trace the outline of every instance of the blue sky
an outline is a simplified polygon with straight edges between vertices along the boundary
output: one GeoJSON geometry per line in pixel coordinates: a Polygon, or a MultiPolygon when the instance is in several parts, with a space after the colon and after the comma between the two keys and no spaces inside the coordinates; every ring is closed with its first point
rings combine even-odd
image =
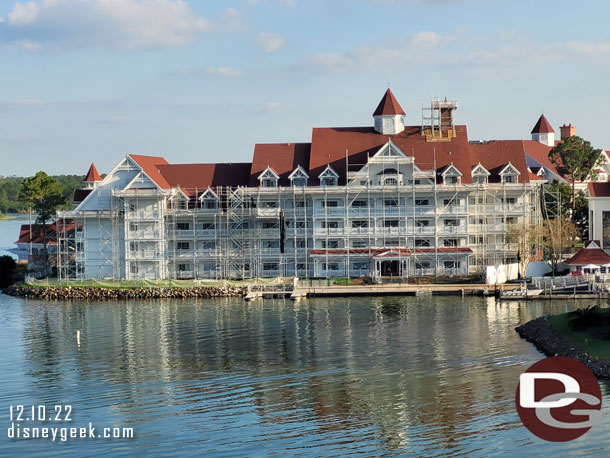
{"type": "Polygon", "coordinates": [[[255,142],[309,141],[312,126],[337,126],[372,125],[371,115],[389,83],[407,114],[407,124],[421,125],[421,106],[435,95],[459,100],[456,122],[468,125],[470,139],[526,138],[542,111],[556,129],[563,123],[574,123],[578,133],[598,147],[610,149],[610,36],[608,22],[610,2],[549,0],[240,0],[206,1],[156,0],[1,0],[0,13],[0,175],[30,175],[41,169],[51,173],[85,173],[92,160],[104,174],[126,153],[162,155],[172,162],[250,161],[255,142]]]}

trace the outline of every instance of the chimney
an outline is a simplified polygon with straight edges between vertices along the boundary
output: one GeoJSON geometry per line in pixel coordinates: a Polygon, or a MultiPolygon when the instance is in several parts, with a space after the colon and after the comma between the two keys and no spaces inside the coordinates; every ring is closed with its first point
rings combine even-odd
{"type": "Polygon", "coordinates": [[[567,125],[565,124],[560,127],[561,140],[565,140],[567,138],[575,136],[575,125],[574,127],[571,123],[567,125]]]}

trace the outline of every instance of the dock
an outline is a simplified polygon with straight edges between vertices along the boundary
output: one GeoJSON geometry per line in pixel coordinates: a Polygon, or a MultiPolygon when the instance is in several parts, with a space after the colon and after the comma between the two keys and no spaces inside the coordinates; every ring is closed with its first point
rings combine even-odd
{"type": "Polygon", "coordinates": [[[300,285],[291,288],[286,286],[265,289],[251,290],[245,297],[246,302],[261,299],[272,299],[289,298],[293,300],[297,300],[305,298],[322,297],[374,296],[387,295],[423,296],[432,295],[484,296],[492,296],[497,294],[500,290],[505,291],[519,290],[520,285],[502,285],[496,289],[493,285],[479,284],[421,284],[390,283],[386,284],[362,285],[318,285],[314,286],[300,285]]]}

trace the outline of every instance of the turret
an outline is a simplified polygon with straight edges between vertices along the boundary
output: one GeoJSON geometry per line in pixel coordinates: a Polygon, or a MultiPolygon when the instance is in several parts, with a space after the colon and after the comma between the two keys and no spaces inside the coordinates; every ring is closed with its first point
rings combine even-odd
{"type": "Polygon", "coordinates": [[[86,176],[83,181],[84,185],[84,189],[94,189],[102,180],[93,162],[90,167],[86,176]]]}
{"type": "Polygon", "coordinates": [[[555,132],[546,118],[543,113],[534,127],[531,132],[532,136],[532,140],[534,140],[551,147],[555,146],[555,132]]]}
{"type": "Polygon", "coordinates": [[[373,114],[375,131],[385,135],[392,135],[400,133],[404,130],[404,118],[406,114],[394,96],[391,90],[389,88],[384,95],[377,108],[373,114]]]}

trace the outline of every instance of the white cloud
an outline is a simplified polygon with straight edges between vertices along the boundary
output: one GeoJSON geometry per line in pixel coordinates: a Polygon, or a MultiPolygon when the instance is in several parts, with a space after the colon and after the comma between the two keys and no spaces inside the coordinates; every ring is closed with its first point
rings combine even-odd
{"type": "Polygon", "coordinates": [[[206,34],[213,33],[224,33],[243,29],[241,13],[234,9],[226,9],[213,22],[197,15],[185,0],[33,0],[25,2],[16,2],[0,28],[0,41],[15,43],[28,50],[61,49],[72,47],[98,47],[127,50],[154,48],[169,48],[185,45],[206,34]]]}
{"type": "Polygon", "coordinates": [[[257,42],[262,49],[268,53],[273,52],[277,50],[284,45],[284,38],[283,36],[266,32],[260,32],[257,36],[257,42]]]}
{"type": "Polygon", "coordinates": [[[211,66],[204,68],[186,68],[178,70],[176,73],[178,76],[191,77],[207,77],[211,76],[222,77],[234,77],[242,75],[242,71],[234,68],[223,66],[211,66]]]}
{"type": "Polygon", "coordinates": [[[507,78],[514,75],[528,75],[537,67],[570,60],[587,59],[597,65],[610,63],[607,58],[610,54],[610,41],[554,43],[535,43],[532,38],[506,31],[484,34],[462,29],[458,29],[446,35],[441,35],[428,31],[420,32],[408,37],[395,37],[388,41],[356,47],[341,53],[320,53],[305,59],[297,64],[297,68],[335,73],[365,72],[383,74],[390,72],[412,72],[419,67],[427,70],[439,70],[441,74],[464,75],[468,77],[503,77],[507,78]]]}
{"type": "Polygon", "coordinates": [[[435,47],[439,44],[442,38],[441,36],[433,32],[421,32],[414,35],[411,40],[411,43],[415,46],[435,47]]]}
{"type": "MultiPolygon", "coordinates": [[[[276,3],[282,6],[289,7],[295,7],[296,5],[296,0],[275,0],[275,4],[276,3]]],[[[267,2],[267,0],[247,0],[246,3],[250,6],[256,6],[264,2],[267,2]]]]}

